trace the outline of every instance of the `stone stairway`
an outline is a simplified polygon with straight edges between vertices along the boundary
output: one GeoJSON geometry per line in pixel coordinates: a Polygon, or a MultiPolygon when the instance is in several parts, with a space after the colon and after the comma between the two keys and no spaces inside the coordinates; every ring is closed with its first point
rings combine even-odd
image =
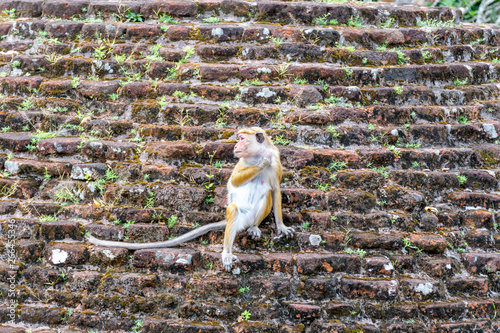
{"type": "Polygon", "coordinates": [[[499,26],[462,24],[460,10],[384,3],[346,3],[221,0],[179,1],[71,1],[3,0],[0,4],[0,273],[0,332],[349,332],[500,332],[500,238],[497,224],[500,219],[500,98],[500,31],[499,26]],[[176,248],[136,250],[97,247],[85,242],[85,232],[103,239],[142,242],[168,240],[204,224],[224,220],[226,183],[236,162],[232,153],[238,129],[248,126],[264,127],[280,149],[284,171],[282,194],[285,224],[294,227],[297,235],[292,239],[276,238],[273,217],[264,220],[262,240],[253,240],[244,232],[236,238],[235,251],[240,260],[233,272],[224,272],[220,263],[223,232],[214,232],[176,248]]]}

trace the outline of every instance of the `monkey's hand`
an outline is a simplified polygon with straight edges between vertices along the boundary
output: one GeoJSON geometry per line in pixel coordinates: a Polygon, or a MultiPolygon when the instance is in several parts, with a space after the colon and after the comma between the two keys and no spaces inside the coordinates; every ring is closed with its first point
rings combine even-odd
{"type": "Polygon", "coordinates": [[[268,158],[267,157],[264,157],[258,162],[257,166],[262,170],[266,168],[271,165],[271,160],[268,158]]]}
{"type": "Polygon", "coordinates": [[[232,254],[223,252],[221,257],[223,266],[226,271],[230,271],[233,265],[233,261],[238,261],[238,260],[237,256],[233,255],[232,254]]]}
{"type": "Polygon", "coordinates": [[[295,232],[293,228],[292,227],[280,226],[278,225],[277,227],[278,235],[283,235],[287,238],[292,238],[295,232]]]}

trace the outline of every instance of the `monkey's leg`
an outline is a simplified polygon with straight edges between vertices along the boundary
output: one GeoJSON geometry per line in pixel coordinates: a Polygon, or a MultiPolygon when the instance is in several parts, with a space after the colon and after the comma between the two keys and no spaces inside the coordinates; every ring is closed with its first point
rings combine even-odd
{"type": "Polygon", "coordinates": [[[251,235],[253,239],[260,239],[261,235],[261,231],[258,227],[265,217],[271,212],[273,204],[271,191],[269,191],[267,196],[263,197],[252,209],[252,213],[248,215],[248,222],[251,226],[246,231],[251,235]]]}
{"type": "Polygon", "coordinates": [[[235,237],[237,232],[243,230],[243,222],[238,217],[238,207],[233,203],[227,207],[226,216],[227,223],[226,226],[224,238],[224,247],[221,258],[225,270],[229,271],[233,265],[233,260],[237,260],[237,257],[232,254],[232,249],[235,237]]]}
{"type": "Polygon", "coordinates": [[[283,234],[288,238],[292,237],[294,233],[294,229],[290,227],[285,226],[283,222],[282,214],[281,199],[281,192],[279,187],[274,190],[273,191],[272,196],[273,194],[273,206],[276,225],[278,234],[283,234]]]}

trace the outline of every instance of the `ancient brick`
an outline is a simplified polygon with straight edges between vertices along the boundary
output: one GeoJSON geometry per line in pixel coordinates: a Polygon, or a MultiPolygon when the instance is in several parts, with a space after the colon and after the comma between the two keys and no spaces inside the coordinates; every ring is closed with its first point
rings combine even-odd
{"type": "Polygon", "coordinates": [[[69,95],[71,92],[72,88],[71,81],[67,80],[50,80],[52,81],[47,81],[42,83],[40,86],[40,90],[44,92],[49,95],[55,96],[64,95],[69,95]]]}
{"type": "Polygon", "coordinates": [[[336,323],[329,322],[316,320],[312,323],[311,328],[311,333],[329,332],[332,333],[341,333],[345,332],[345,328],[346,328],[344,324],[336,323]]]}
{"type": "Polygon", "coordinates": [[[202,148],[195,144],[182,142],[151,142],[148,147],[148,155],[154,158],[160,158],[169,160],[174,159],[194,159],[196,155],[197,150],[202,148]]]}
{"type": "Polygon", "coordinates": [[[57,22],[53,21],[49,22],[45,25],[45,31],[47,31],[52,37],[56,38],[69,39],[79,33],[82,28],[84,24],[80,22],[65,21],[61,21],[57,22]]]}
{"type": "Polygon", "coordinates": [[[102,267],[117,266],[122,266],[128,263],[129,257],[129,252],[127,249],[119,248],[109,248],[97,246],[94,246],[90,253],[89,260],[90,264],[95,265],[102,267]]]}
{"type": "Polygon", "coordinates": [[[344,207],[350,207],[353,211],[360,212],[367,212],[375,207],[376,203],[376,198],[372,193],[365,191],[351,191],[333,190],[329,192],[328,201],[328,205],[331,207],[336,207],[340,209],[344,207]]]}
{"type": "Polygon", "coordinates": [[[43,257],[45,244],[44,242],[38,241],[24,240],[20,240],[16,242],[15,247],[16,255],[18,255],[21,260],[32,263],[39,259],[43,257]]]}
{"type": "Polygon", "coordinates": [[[123,295],[130,296],[144,295],[154,291],[159,283],[158,275],[151,275],[136,273],[127,273],[123,274],[117,273],[109,273],[101,283],[101,287],[109,293],[119,293],[123,295]]]}
{"type": "Polygon", "coordinates": [[[50,241],[53,240],[61,240],[67,238],[69,238],[77,240],[81,240],[83,235],[81,231],[79,222],[75,221],[69,221],[60,220],[56,221],[47,221],[42,223],[41,230],[41,234],[43,238],[50,241]]]}
{"type": "Polygon", "coordinates": [[[51,325],[50,326],[63,324],[62,323],[65,312],[65,310],[61,308],[45,307],[36,307],[28,306],[23,308],[20,316],[20,320],[24,322],[33,323],[43,323],[51,325]]]}
{"type": "Polygon", "coordinates": [[[122,86],[121,94],[129,98],[134,99],[140,99],[153,98],[155,94],[152,85],[148,82],[131,82],[133,83],[128,83],[122,86]]]}
{"type": "Polygon", "coordinates": [[[356,255],[340,254],[300,254],[296,257],[297,269],[300,274],[310,275],[321,271],[325,271],[329,273],[343,271],[341,272],[358,273],[361,267],[360,257],[356,255]]]}
{"type": "Polygon", "coordinates": [[[81,32],[87,37],[94,38],[97,34],[105,38],[111,38],[109,39],[119,38],[125,34],[127,30],[127,26],[123,24],[87,23],[82,27],[81,32]]]}
{"type": "Polygon", "coordinates": [[[481,229],[477,230],[472,230],[468,232],[465,236],[465,241],[473,248],[482,248],[484,249],[493,247],[494,242],[493,241],[491,237],[491,232],[487,230],[481,229]]]}
{"type": "Polygon", "coordinates": [[[14,9],[16,16],[28,17],[33,18],[40,17],[42,14],[42,9],[43,3],[39,2],[25,1],[3,1],[0,5],[0,11],[14,9]]]}
{"type": "Polygon", "coordinates": [[[447,243],[444,237],[432,234],[417,234],[413,233],[408,237],[412,245],[417,247],[417,248],[430,253],[440,253],[444,252],[447,247],[447,243]]]}
{"type": "MultiPolygon", "coordinates": [[[[193,293],[202,297],[204,297],[215,294],[223,296],[234,296],[239,294],[240,284],[239,282],[234,280],[234,279],[221,276],[215,277],[208,277],[202,280],[196,280],[192,282],[190,293],[193,293]]],[[[220,252],[218,255],[218,260],[220,263],[220,252]]],[[[209,253],[204,252],[204,256],[209,253]]],[[[212,253],[213,256],[217,254],[212,253]]]]}
{"type": "Polygon", "coordinates": [[[316,165],[327,166],[332,162],[335,161],[343,162],[347,163],[347,167],[354,168],[358,167],[359,161],[359,157],[357,153],[339,150],[321,149],[316,149],[312,150],[314,157],[313,163],[316,165]]]}
{"type": "Polygon", "coordinates": [[[203,59],[210,59],[219,60],[228,59],[235,56],[238,52],[238,48],[234,46],[230,46],[208,45],[202,45],[196,47],[196,51],[199,56],[203,59]]]}
{"type": "Polygon", "coordinates": [[[87,271],[74,271],[71,273],[71,277],[68,282],[68,286],[71,290],[80,291],[86,291],[90,293],[94,292],[98,287],[101,279],[101,275],[99,272],[87,271]]]}
{"type": "Polygon", "coordinates": [[[127,235],[132,241],[137,242],[137,241],[142,242],[150,242],[165,241],[169,239],[169,235],[171,234],[169,230],[166,226],[162,225],[158,225],[138,224],[137,223],[130,226],[128,230],[127,235]]]}
{"type": "Polygon", "coordinates": [[[478,209],[480,210],[468,210],[460,214],[460,218],[462,225],[467,227],[484,228],[492,228],[493,224],[493,217],[492,213],[486,210],[478,209]]]}
{"type": "Polygon", "coordinates": [[[192,91],[199,96],[203,96],[207,99],[221,101],[232,100],[239,92],[239,90],[232,88],[220,87],[208,85],[200,85],[193,87],[192,91]]]}
{"type": "Polygon", "coordinates": [[[406,298],[427,300],[428,299],[433,299],[441,297],[443,294],[442,286],[440,282],[432,280],[405,279],[404,279],[400,283],[403,294],[406,298]]]}
{"type": "Polygon", "coordinates": [[[83,264],[87,261],[89,257],[89,253],[86,247],[78,243],[50,243],[46,248],[45,254],[46,260],[53,265],[79,265],[83,264]]]}
{"type": "Polygon", "coordinates": [[[489,289],[489,284],[487,278],[479,278],[469,277],[467,278],[458,278],[450,280],[447,284],[448,291],[452,294],[468,294],[474,296],[485,296],[489,289]]]}
{"type": "Polygon", "coordinates": [[[13,24],[10,22],[2,22],[4,23],[0,23],[0,36],[5,36],[9,34],[10,29],[11,29],[13,24]]]}
{"type": "Polygon", "coordinates": [[[357,298],[361,297],[369,299],[386,300],[392,299],[397,296],[398,284],[397,280],[386,280],[364,279],[349,278],[345,277],[341,279],[340,284],[342,293],[347,297],[352,298],[357,298]]]}
{"type": "Polygon", "coordinates": [[[470,274],[483,274],[494,273],[500,270],[500,254],[496,253],[466,253],[462,255],[462,260],[465,267],[470,274]]]}
{"type": "Polygon", "coordinates": [[[421,217],[419,222],[419,226],[422,230],[427,231],[435,231],[439,222],[439,221],[438,217],[434,214],[430,213],[423,213],[421,217]]]}
{"type": "Polygon", "coordinates": [[[9,133],[3,134],[3,132],[0,136],[0,145],[2,148],[11,150],[17,152],[21,152],[29,150],[25,147],[30,144],[33,139],[31,135],[23,133],[9,133]]]}
{"type": "Polygon", "coordinates": [[[500,196],[495,194],[480,193],[468,192],[452,192],[449,196],[449,200],[453,203],[460,206],[470,206],[483,207],[488,209],[500,206],[500,196]]]}
{"type": "Polygon", "coordinates": [[[117,241],[119,240],[123,240],[125,231],[125,229],[116,226],[112,226],[100,224],[88,224],[84,226],[85,232],[88,232],[95,237],[109,240],[113,240],[117,241]]]}
{"type": "Polygon", "coordinates": [[[324,245],[325,247],[334,251],[338,251],[344,248],[345,246],[345,233],[341,232],[336,232],[338,233],[327,234],[323,234],[322,237],[324,239],[325,243],[324,245]]]}
{"type": "Polygon", "coordinates": [[[144,250],[139,250],[134,253],[134,266],[139,267],[156,267],[172,271],[183,271],[190,270],[200,265],[200,252],[188,249],[146,249],[144,250]]]}
{"type": "Polygon", "coordinates": [[[275,333],[277,332],[277,328],[271,325],[261,322],[254,322],[256,323],[246,321],[242,321],[237,323],[230,326],[229,328],[229,332],[232,333],[261,333],[259,332],[266,333],[275,333]]]}
{"type": "Polygon", "coordinates": [[[307,321],[315,319],[320,317],[321,311],[321,307],[320,307],[316,305],[302,304],[289,304],[290,314],[292,318],[301,320],[302,321],[307,321]]]}
{"type": "Polygon", "coordinates": [[[365,261],[365,268],[369,275],[373,276],[377,276],[382,275],[391,276],[395,268],[394,267],[392,263],[389,259],[382,257],[374,257],[370,258],[366,258],[365,261]]]}
{"type": "Polygon", "coordinates": [[[214,158],[220,160],[233,160],[234,157],[233,152],[235,144],[233,143],[208,142],[203,148],[201,152],[201,158],[206,160],[214,158]]]}
{"type": "Polygon", "coordinates": [[[435,259],[425,260],[420,263],[422,267],[429,275],[442,278],[446,277],[450,277],[458,271],[457,263],[453,261],[449,258],[443,259],[435,259]]]}
{"type": "Polygon", "coordinates": [[[473,317],[478,318],[491,317],[492,314],[494,314],[495,310],[494,302],[491,300],[468,300],[468,301],[466,305],[468,313],[473,317]]]}
{"type": "Polygon", "coordinates": [[[40,154],[44,155],[57,154],[66,155],[70,155],[75,153],[79,150],[79,146],[81,139],[78,137],[55,137],[41,140],[37,142],[36,146],[40,154]]]}
{"type": "Polygon", "coordinates": [[[125,160],[131,158],[135,152],[136,144],[125,142],[101,141],[89,141],[83,146],[82,153],[90,157],[98,159],[102,159],[125,160]]]}
{"type": "Polygon", "coordinates": [[[85,219],[94,220],[98,220],[103,218],[104,212],[104,207],[95,206],[81,205],[73,205],[70,207],[63,207],[61,215],[67,218],[75,217],[79,217],[85,219]]]}
{"type": "Polygon", "coordinates": [[[117,92],[120,87],[119,83],[116,81],[81,81],[80,85],[78,86],[77,91],[83,96],[87,98],[94,99],[101,99],[106,98],[110,95],[117,92]]]}
{"type": "Polygon", "coordinates": [[[458,319],[462,315],[465,310],[465,304],[462,302],[451,302],[449,303],[436,303],[425,305],[421,305],[420,309],[423,315],[433,319],[448,318],[458,319]]]}
{"type": "Polygon", "coordinates": [[[77,17],[80,15],[85,13],[85,9],[89,7],[89,2],[85,1],[65,1],[67,2],[59,1],[49,1],[43,4],[43,14],[50,17],[64,18],[67,19],[72,18],[73,16],[77,17]]]}
{"type": "Polygon", "coordinates": [[[420,192],[412,190],[408,190],[401,187],[395,186],[391,186],[386,189],[387,197],[387,203],[389,207],[402,209],[409,210],[413,209],[423,204],[425,199],[424,195],[420,192]]]}
{"type": "Polygon", "coordinates": [[[300,285],[298,292],[307,296],[307,298],[318,300],[322,300],[326,298],[330,298],[335,297],[336,293],[336,282],[334,279],[326,278],[327,279],[319,278],[318,279],[312,278],[302,279],[300,285]]]}
{"type": "Polygon", "coordinates": [[[354,305],[349,303],[337,303],[329,302],[325,307],[324,309],[327,314],[332,317],[350,316],[352,312],[356,311],[357,309],[358,308],[354,305]]]}
{"type": "Polygon", "coordinates": [[[34,89],[38,89],[41,85],[44,79],[43,77],[37,76],[32,76],[30,77],[8,77],[0,78],[0,87],[6,92],[13,93],[17,93],[19,94],[28,92],[34,89]]]}
{"type": "Polygon", "coordinates": [[[14,212],[17,208],[18,207],[18,203],[13,201],[7,201],[4,200],[0,201],[0,215],[10,214],[14,212]]]}
{"type": "Polygon", "coordinates": [[[337,178],[340,184],[344,187],[350,188],[351,187],[362,187],[366,189],[369,189],[377,187],[382,183],[384,183],[384,177],[379,173],[375,171],[355,170],[341,170],[337,172],[337,178]]]}
{"type": "Polygon", "coordinates": [[[31,198],[35,196],[39,189],[42,181],[38,179],[18,180],[20,179],[7,179],[3,178],[5,179],[0,179],[0,189],[6,198],[10,197],[14,198],[25,199],[31,198]]]}
{"type": "Polygon", "coordinates": [[[223,26],[215,25],[213,26],[201,26],[199,30],[200,37],[204,39],[209,39],[214,40],[218,42],[225,42],[239,40],[242,36],[244,31],[243,27],[227,26],[223,26]]]}
{"type": "Polygon", "coordinates": [[[180,26],[171,26],[167,31],[167,35],[169,39],[169,40],[173,41],[188,40],[190,35],[191,29],[190,27],[180,26]]]}
{"type": "Polygon", "coordinates": [[[291,274],[293,269],[293,258],[291,254],[287,253],[270,253],[265,259],[268,269],[275,272],[281,272],[291,274]]]}
{"type": "Polygon", "coordinates": [[[269,278],[263,278],[265,279],[259,278],[253,279],[249,281],[251,291],[257,290],[265,292],[265,294],[274,297],[287,297],[289,294],[291,286],[291,282],[288,278],[278,277],[271,277],[269,278]]]}
{"type": "Polygon", "coordinates": [[[493,176],[487,172],[478,170],[464,170],[460,173],[467,178],[466,185],[469,188],[482,188],[486,189],[491,188],[496,188],[498,183],[497,179],[493,176]]]}
{"type": "Polygon", "coordinates": [[[400,248],[402,244],[403,235],[398,233],[390,234],[364,233],[350,233],[349,237],[351,238],[350,245],[356,247],[365,249],[376,248],[380,248],[390,250],[394,250],[400,248]]]}
{"type": "Polygon", "coordinates": [[[196,15],[197,11],[196,3],[192,1],[164,1],[160,2],[155,2],[147,3],[141,6],[141,14],[147,18],[152,17],[156,17],[156,13],[170,15],[176,17],[187,17],[196,15]]]}
{"type": "Polygon", "coordinates": [[[238,67],[235,65],[199,65],[200,75],[201,79],[205,81],[225,81],[229,79],[234,78],[238,75],[238,67]]]}
{"type": "Polygon", "coordinates": [[[127,38],[154,38],[159,37],[162,33],[162,31],[159,25],[143,24],[134,24],[129,26],[128,25],[126,34],[127,38]]]}

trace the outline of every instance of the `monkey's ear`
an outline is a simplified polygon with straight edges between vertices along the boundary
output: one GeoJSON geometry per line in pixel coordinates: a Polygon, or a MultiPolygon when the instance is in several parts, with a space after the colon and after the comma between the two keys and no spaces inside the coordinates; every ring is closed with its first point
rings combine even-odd
{"type": "Polygon", "coordinates": [[[264,134],[259,132],[257,133],[256,134],[256,138],[258,143],[263,143],[265,140],[264,134]]]}

